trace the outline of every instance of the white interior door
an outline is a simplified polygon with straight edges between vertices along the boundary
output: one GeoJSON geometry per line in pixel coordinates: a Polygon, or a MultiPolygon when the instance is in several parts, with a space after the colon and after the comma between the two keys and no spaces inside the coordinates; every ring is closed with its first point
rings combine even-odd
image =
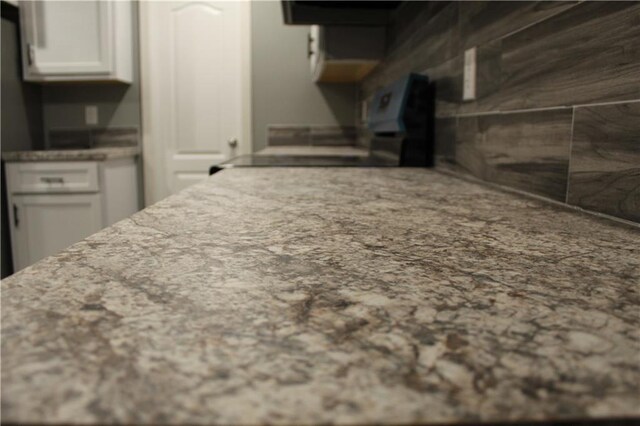
{"type": "Polygon", "coordinates": [[[241,153],[250,152],[248,133],[244,127],[246,108],[244,104],[247,90],[245,77],[249,75],[247,56],[248,5],[244,2],[224,1],[153,1],[141,3],[141,31],[143,98],[143,123],[145,158],[145,186],[147,204],[157,201],[207,177],[209,167],[241,153]]]}
{"type": "Polygon", "coordinates": [[[12,243],[15,271],[22,269],[45,257],[55,254],[69,246],[98,231],[102,228],[102,218],[99,194],[57,194],[53,195],[14,195],[11,200],[13,204],[10,216],[12,223],[12,243]]]}

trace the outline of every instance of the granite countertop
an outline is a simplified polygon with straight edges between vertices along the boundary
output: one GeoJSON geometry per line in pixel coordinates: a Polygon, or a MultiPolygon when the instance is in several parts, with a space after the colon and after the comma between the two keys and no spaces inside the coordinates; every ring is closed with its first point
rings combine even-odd
{"type": "Polygon", "coordinates": [[[123,146],[119,147],[107,147],[84,149],[41,150],[25,151],[16,151],[2,152],[2,160],[9,162],[57,161],[101,161],[114,159],[132,157],[140,154],[140,148],[137,146],[123,146]]]}
{"type": "Polygon", "coordinates": [[[640,417],[640,231],[636,228],[492,189],[431,170],[399,168],[243,168],[223,171],[112,226],[2,281],[2,422],[199,424],[204,423],[365,423],[514,421],[640,417]]]}

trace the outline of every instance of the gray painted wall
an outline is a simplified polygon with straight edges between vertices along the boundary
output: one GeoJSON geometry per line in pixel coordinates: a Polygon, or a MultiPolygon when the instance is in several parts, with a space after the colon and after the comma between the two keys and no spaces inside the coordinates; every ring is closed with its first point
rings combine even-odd
{"type": "Polygon", "coordinates": [[[265,147],[267,126],[271,124],[315,125],[353,125],[355,120],[356,85],[327,84],[317,85],[312,82],[307,54],[307,42],[308,26],[288,26],[283,23],[280,1],[251,2],[252,81],[253,147],[255,151],[265,147]]]}
{"type": "Polygon", "coordinates": [[[1,80],[2,100],[1,129],[2,151],[38,149],[43,147],[42,130],[41,89],[40,85],[22,82],[18,41],[18,29],[16,24],[6,19],[2,19],[1,28],[2,43],[1,50],[1,80]]]}
{"type": "MultiPolygon", "coordinates": [[[[129,85],[117,83],[91,84],[73,84],[47,85],[43,86],[43,107],[45,136],[48,144],[48,131],[52,129],[66,128],[111,127],[140,127],[141,123],[140,100],[140,78],[139,61],[134,59],[133,83],[129,85]],[[98,126],[86,126],[85,121],[85,105],[98,105],[98,126]]],[[[133,52],[134,58],[138,58],[139,47],[138,32],[138,3],[133,2],[133,29],[134,41],[133,52]]]]}
{"type": "MultiPolygon", "coordinates": [[[[1,26],[1,99],[2,109],[0,130],[1,128],[1,151],[38,149],[43,147],[42,128],[41,87],[38,85],[23,83],[21,75],[17,25],[10,20],[2,19],[1,26]]],[[[6,190],[6,183],[4,179],[4,164],[2,170],[2,220],[0,256],[1,260],[0,276],[4,278],[12,273],[11,257],[6,190]]]]}

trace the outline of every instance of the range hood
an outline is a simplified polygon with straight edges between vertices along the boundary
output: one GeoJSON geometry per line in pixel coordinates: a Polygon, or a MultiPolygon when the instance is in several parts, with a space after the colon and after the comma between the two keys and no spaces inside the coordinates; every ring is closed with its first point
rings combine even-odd
{"type": "Polygon", "coordinates": [[[400,5],[402,1],[324,1],[302,0],[283,0],[282,5],[285,24],[292,25],[321,25],[325,26],[334,25],[348,26],[352,25],[383,26],[387,24],[390,13],[400,5]]]}

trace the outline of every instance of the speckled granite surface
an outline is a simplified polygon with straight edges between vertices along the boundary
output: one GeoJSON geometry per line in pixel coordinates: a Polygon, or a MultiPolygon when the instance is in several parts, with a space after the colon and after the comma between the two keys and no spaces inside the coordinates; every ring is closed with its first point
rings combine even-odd
{"type": "Polygon", "coordinates": [[[111,147],[84,149],[45,150],[25,151],[11,151],[2,153],[2,159],[7,162],[55,161],[99,161],[122,158],[137,156],[141,152],[138,146],[125,146],[123,147],[111,147]]]}
{"type": "Polygon", "coordinates": [[[491,189],[431,171],[412,169],[244,169],[226,170],[115,225],[7,279],[2,282],[2,421],[102,423],[357,423],[442,422],[588,418],[640,416],[640,231],[491,189]]]}

